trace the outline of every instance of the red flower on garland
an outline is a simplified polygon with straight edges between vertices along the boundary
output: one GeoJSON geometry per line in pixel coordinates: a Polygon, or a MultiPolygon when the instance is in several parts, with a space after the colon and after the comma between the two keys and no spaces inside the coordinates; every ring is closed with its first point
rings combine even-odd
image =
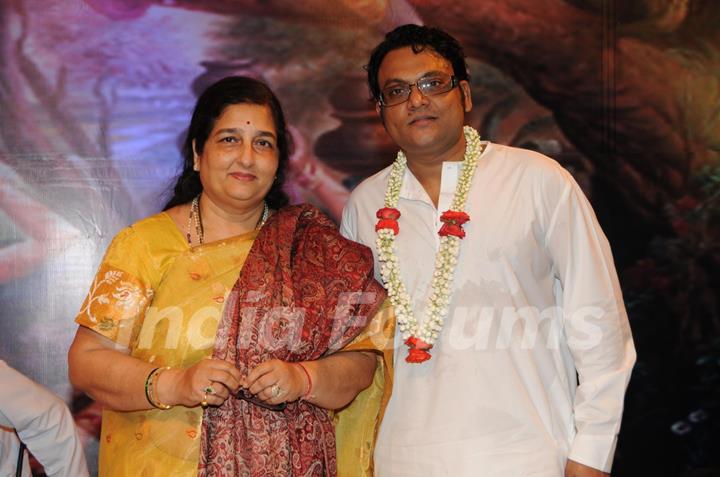
{"type": "Polygon", "coordinates": [[[450,235],[458,237],[462,240],[465,236],[465,232],[462,225],[470,220],[468,214],[462,211],[456,211],[448,210],[443,213],[440,218],[443,224],[438,233],[441,236],[448,236],[450,235]]]}
{"type": "Polygon", "coordinates": [[[406,358],[406,362],[413,363],[421,363],[430,359],[432,355],[428,352],[433,346],[414,336],[411,336],[405,340],[405,344],[410,348],[408,355],[406,358]]]}
{"type": "Polygon", "coordinates": [[[376,214],[377,218],[380,219],[377,223],[375,227],[376,232],[382,229],[389,229],[393,230],[394,234],[398,236],[399,230],[399,226],[397,220],[401,215],[399,210],[392,208],[385,207],[378,210],[376,214]]]}

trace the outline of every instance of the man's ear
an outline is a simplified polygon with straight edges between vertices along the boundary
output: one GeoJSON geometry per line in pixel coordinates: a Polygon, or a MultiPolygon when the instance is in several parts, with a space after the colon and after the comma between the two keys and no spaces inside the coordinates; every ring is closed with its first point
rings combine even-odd
{"type": "Polygon", "coordinates": [[[472,98],[470,86],[468,80],[462,80],[459,82],[459,86],[461,94],[461,100],[463,104],[464,111],[467,113],[472,110],[472,98]]]}
{"type": "Polygon", "coordinates": [[[384,126],[385,126],[384,115],[384,109],[381,104],[380,101],[376,101],[375,105],[375,109],[380,118],[383,125],[384,126]]]}

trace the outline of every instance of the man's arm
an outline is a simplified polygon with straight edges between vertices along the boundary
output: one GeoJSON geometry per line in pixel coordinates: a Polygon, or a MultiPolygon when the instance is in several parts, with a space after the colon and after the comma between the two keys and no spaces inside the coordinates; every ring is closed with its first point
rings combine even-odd
{"type": "Polygon", "coordinates": [[[624,395],[636,357],[628,321],[609,245],[584,194],[568,173],[563,171],[565,185],[556,184],[556,193],[555,207],[547,228],[546,246],[553,260],[556,274],[562,285],[561,303],[564,315],[564,328],[567,344],[579,376],[579,382],[574,401],[574,411],[576,435],[571,445],[566,475],[579,476],[602,475],[586,473],[594,469],[610,472],[623,410],[624,395]],[[582,464],[592,469],[584,469],[576,464],[582,464]]]}
{"type": "Polygon", "coordinates": [[[70,411],[60,398],[7,365],[0,360],[0,382],[4,383],[0,390],[0,421],[9,422],[16,430],[20,439],[44,467],[45,471],[49,477],[62,476],[89,476],[82,446],[70,411]]]}

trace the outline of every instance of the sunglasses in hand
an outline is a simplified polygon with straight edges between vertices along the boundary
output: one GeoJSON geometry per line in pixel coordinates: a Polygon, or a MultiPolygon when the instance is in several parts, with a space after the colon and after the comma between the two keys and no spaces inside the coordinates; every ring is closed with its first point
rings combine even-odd
{"type": "Polygon", "coordinates": [[[241,387],[235,396],[235,397],[246,401],[256,405],[263,408],[273,411],[283,411],[287,407],[287,403],[283,402],[278,404],[270,404],[261,400],[257,397],[245,389],[241,387]]]}

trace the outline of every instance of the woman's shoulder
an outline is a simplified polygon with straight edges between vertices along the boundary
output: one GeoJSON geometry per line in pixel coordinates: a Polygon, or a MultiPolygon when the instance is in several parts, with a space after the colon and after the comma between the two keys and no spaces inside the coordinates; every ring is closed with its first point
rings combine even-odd
{"type": "Polygon", "coordinates": [[[336,223],[320,209],[310,204],[298,204],[291,207],[290,213],[301,215],[301,225],[304,221],[304,224],[297,228],[304,240],[308,240],[331,249],[341,248],[346,252],[352,252],[372,261],[372,251],[366,246],[348,239],[341,234],[336,223]]]}
{"type": "Polygon", "coordinates": [[[144,249],[152,254],[153,251],[162,250],[166,252],[173,250],[182,250],[185,245],[184,237],[175,222],[167,212],[161,212],[160,213],[144,218],[122,229],[115,237],[113,241],[114,248],[121,248],[131,250],[144,249]]]}
{"type": "Polygon", "coordinates": [[[300,238],[319,240],[328,236],[333,237],[340,234],[339,233],[337,224],[320,209],[313,205],[306,203],[283,206],[274,213],[266,224],[265,228],[270,230],[282,237],[289,243],[300,238]]]}
{"type": "Polygon", "coordinates": [[[103,261],[106,265],[120,269],[137,276],[143,276],[152,282],[161,276],[166,266],[187,249],[187,245],[182,234],[171,217],[163,212],[140,220],[122,229],[113,239],[111,244],[106,251],[103,261]]]}
{"type": "Polygon", "coordinates": [[[136,222],[129,226],[132,231],[139,236],[149,241],[157,241],[165,243],[179,241],[183,244],[182,237],[182,233],[171,216],[168,212],[163,211],[154,215],[147,217],[136,222]]]}

